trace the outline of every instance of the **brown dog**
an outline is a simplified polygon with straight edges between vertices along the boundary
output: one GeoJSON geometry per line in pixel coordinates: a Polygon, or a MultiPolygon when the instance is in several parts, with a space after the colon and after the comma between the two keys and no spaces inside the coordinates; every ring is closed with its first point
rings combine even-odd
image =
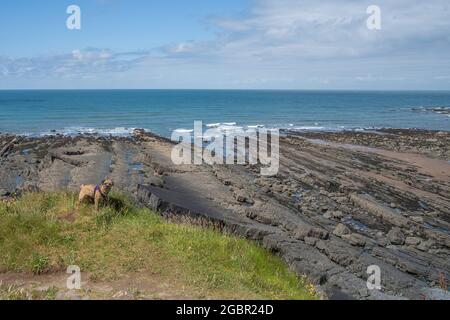
{"type": "Polygon", "coordinates": [[[81,185],[78,202],[77,205],[77,209],[79,209],[81,203],[85,200],[89,200],[94,202],[95,206],[95,210],[98,211],[99,209],[99,204],[101,200],[106,201],[108,200],[108,195],[110,191],[114,184],[112,180],[107,178],[99,185],[81,185]]]}

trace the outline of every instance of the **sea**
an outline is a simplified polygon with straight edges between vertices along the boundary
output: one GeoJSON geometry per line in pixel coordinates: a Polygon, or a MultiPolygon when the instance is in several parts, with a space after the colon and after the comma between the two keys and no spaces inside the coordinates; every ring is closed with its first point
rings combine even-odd
{"type": "Polygon", "coordinates": [[[169,138],[174,131],[192,131],[195,121],[202,121],[205,129],[209,127],[273,128],[308,131],[372,130],[382,128],[414,128],[438,130],[450,130],[450,91],[324,91],[242,90],[0,90],[0,133],[5,133],[35,136],[58,134],[68,135],[89,134],[127,136],[136,128],[141,128],[169,138]]]}

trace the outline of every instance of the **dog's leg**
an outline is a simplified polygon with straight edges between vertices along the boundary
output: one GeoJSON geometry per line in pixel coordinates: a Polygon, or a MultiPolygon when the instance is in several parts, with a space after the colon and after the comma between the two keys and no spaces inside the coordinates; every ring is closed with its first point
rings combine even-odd
{"type": "Polygon", "coordinates": [[[99,211],[99,208],[100,196],[97,195],[97,193],[94,197],[95,209],[97,211],[99,211]]]}
{"type": "Polygon", "coordinates": [[[79,211],[80,210],[81,202],[83,201],[83,197],[80,193],[78,200],[76,204],[76,211],[79,211]]]}

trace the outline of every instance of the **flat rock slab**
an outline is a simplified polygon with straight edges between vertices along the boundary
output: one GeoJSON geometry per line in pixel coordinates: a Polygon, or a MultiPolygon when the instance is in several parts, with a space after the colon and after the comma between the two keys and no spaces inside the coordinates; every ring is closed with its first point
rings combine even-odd
{"type": "Polygon", "coordinates": [[[214,220],[224,220],[225,216],[229,216],[233,215],[231,211],[227,211],[226,209],[220,208],[213,202],[203,198],[200,198],[197,194],[193,194],[187,190],[184,192],[174,191],[151,186],[139,185],[137,191],[137,199],[151,209],[159,212],[183,213],[196,216],[201,216],[213,219],[214,220]]]}

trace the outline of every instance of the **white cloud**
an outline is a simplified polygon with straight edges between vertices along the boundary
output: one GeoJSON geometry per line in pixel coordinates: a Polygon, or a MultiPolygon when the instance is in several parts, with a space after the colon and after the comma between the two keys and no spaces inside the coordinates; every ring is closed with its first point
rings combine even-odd
{"type": "Polygon", "coordinates": [[[415,0],[380,0],[376,1],[382,12],[382,31],[368,30],[366,26],[367,15],[365,10],[373,1],[340,0],[264,0],[255,2],[255,5],[248,16],[236,18],[231,17],[213,19],[213,23],[222,29],[218,41],[222,45],[213,49],[225,58],[248,58],[266,61],[285,59],[331,59],[363,57],[405,53],[413,53],[420,54],[419,46],[424,45],[423,51],[435,46],[443,46],[449,50],[450,20],[450,2],[446,0],[437,0],[426,2],[415,0]],[[411,52],[413,47],[417,52],[411,52]]]}
{"type": "Polygon", "coordinates": [[[71,53],[31,58],[14,58],[0,57],[0,77],[43,78],[47,77],[72,79],[95,78],[101,85],[108,86],[115,80],[114,86],[125,87],[133,85],[138,87],[269,88],[443,88],[449,83],[442,76],[442,70],[450,70],[450,2],[446,0],[435,0],[427,2],[416,0],[320,0],[253,0],[251,9],[245,15],[233,16],[217,16],[209,19],[217,34],[213,40],[205,41],[192,40],[163,45],[150,51],[134,52],[116,52],[106,49],[74,49],[71,53]],[[382,20],[382,29],[377,32],[366,28],[367,6],[375,4],[381,8],[382,20]]]}
{"type": "Polygon", "coordinates": [[[76,78],[81,78],[95,74],[101,73],[122,72],[130,69],[142,59],[148,53],[124,53],[118,54],[109,50],[92,48],[82,50],[78,49],[73,50],[70,54],[62,54],[25,58],[12,58],[0,56],[0,67],[4,76],[17,77],[43,78],[47,77],[76,78]],[[130,55],[130,59],[126,58],[130,55]]]}
{"type": "Polygon", "coordinates": [[[79,61],[90,62],[98,62],[110,60],[113,56],[111,52],[108,50],[99,50],[91,49],[83,51],[78,49],[72,51],[72,54],[73,58],[79,61]]]}

